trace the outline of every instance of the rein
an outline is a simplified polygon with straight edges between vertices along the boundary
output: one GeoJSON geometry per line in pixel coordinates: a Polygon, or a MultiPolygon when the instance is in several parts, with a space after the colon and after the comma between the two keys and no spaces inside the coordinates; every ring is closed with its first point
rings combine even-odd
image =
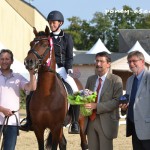
{"type": "MultiPolygon", "coordinates": [[[[0,132],[0,143],[1,141],[2,134],[5,134],[6,128],[7,130],[8,122],[10,116],[5,116],[4,119],[0,132]],[[6,125],[5,123],[6,121],[6,125]],[[4,127],[5,125],[5,129],[4,127]]],[[[12,111],[12,112],[16,119],[17,125],[17,135],[19,135],[19,122],[17,117],[15,113],[16,112],[18,111],[12,111]]],[[[3,150],[4,139],[3,138],[1,146],[1,150],[3,150]]]]}

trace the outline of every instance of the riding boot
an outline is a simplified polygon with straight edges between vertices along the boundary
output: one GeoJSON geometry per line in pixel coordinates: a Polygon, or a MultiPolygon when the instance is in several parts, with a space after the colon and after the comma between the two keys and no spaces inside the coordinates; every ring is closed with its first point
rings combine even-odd
{"type": "Polygon", "coordinates": [[[23,119],[20,124],[24,121],[26,120],[26,123],[22,125],[21,125],[19,129],[23,131],[28,131],[26,132],[31,131],[33,131],[31,128],[32,123],[31,120],[29,108],[30,101],[33,93],[33,92],[32,90],[28,96],[27,94],[26,101],[26,111],[27,115],[26,118],[23,119]]]}
{"type": "Polygon", "coordinates": [[[78,120],[79,120],[79,116],[80,106],[76,105],[70,105],[70,109],[72,117],[71,126],[70,124],[69,130],[69,134],[79,134],[80,130],[78,120]]]}

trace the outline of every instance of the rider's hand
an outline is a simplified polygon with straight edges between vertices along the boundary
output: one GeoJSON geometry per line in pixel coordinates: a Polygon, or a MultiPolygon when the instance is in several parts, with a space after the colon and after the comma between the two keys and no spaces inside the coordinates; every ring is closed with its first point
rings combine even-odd
{"type": "Polygon", "coordinates": [[[73,69],[68,69],[68,74],[73,74],[73,69]]]}

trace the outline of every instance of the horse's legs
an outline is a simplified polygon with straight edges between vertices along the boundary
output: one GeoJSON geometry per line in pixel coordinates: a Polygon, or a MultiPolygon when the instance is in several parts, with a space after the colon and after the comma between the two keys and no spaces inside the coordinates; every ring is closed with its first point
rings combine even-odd
{"type": "Polygon", "coordinates": [[[87,150],[88,148],[88,146],[86,136],[83,132],[84,124],[84,117],[80,116],[79,119],[80,133],[81,142],[81,146],[82,150],[87,150]]]}
{"type": "Polygon", "coordinates": [[[60,139],[59,145],[59,149],[62,150],[66,150],[66,148],[67,142],[65,137],[63,133],[62,138],[63,139],[60,139]]]}
{"type": "Polygon", "coordinates": [[[38,127],[34,127],[36,126],[33,127],[34,131],[35,134],[37,139],[38,145],[39,150],[44,150],[44,129],[42,129],[38,127]]]}
{"type": "Polygon", "coordinates": [[[38,142],[38,146],[39,150],[44,150],[44,130],[39,130],[41,129],[37,130],[34,130],[34,132],[36,136],[38,142]]]}
{"type": "Polygon", "coordinates": [[[48,136],[46,146],[47,144],[47,148],[51,147],[51,150],[57,150],[58,144],[60,144],[62,149],[60,150],[65,150],[65,145],[63,143],[64,138],[63,137],[63,128],[61,127],[57,127],[57,129],[55,125],[55,128],[51,129],[51,132],[48,136]]]}

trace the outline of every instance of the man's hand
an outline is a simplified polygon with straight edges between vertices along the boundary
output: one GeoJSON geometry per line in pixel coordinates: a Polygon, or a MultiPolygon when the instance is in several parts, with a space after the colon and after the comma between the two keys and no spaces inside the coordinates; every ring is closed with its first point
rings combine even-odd
{"type": "Polygon", "coordinates": [[[88,103],[84,105],[85,108],[90,109],[92,110],[97,108],[97,103],[88,103]]]}
{"type": "Polygon", "coordinates": [[[125,104],[120,104],[119,107],[124,111],[126,111],[128,109],[129,103],[125,104]]]}

